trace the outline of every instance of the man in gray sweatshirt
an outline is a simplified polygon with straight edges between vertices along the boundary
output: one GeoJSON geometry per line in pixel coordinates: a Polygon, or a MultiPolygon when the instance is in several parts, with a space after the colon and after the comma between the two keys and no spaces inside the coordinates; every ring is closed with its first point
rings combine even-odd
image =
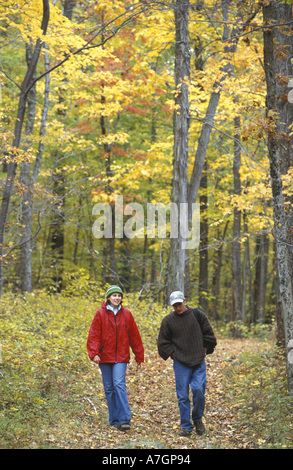
{"type": "Polygon", "coordinates": [[[173,360],[176,389],[182,429],[181,436],[190,436],[193,429],[193,425],[190,418],[189,386],[191,388],[193,399],[192,419],[197,433],[201,435],[205,432],[205,427],[202,421],[205,405],[206,373],[205,355],[213,352],[217,342],[212,328],[207,318],[203,312],[198,309],[192,309],[186,305],[186,300],[182,291],[173,291],[170,296],[170,305],[175,309],[170,314],[163,318],[160,329],[158,339],[158,351],[160,356],[166,361],[170,356],[173,360]]]}

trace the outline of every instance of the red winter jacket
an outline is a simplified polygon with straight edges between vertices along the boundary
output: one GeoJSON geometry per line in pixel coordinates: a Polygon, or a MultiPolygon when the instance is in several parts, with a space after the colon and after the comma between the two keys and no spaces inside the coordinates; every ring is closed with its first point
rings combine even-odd
{"type": "Polygon", "coordinates": [[[144,350],[140,334],[134,319],[130,311],[125,308],[121,305],[121,308],[115,316],[111,310],[107,310],[105,300],[99,309],[96,313],[91,325],[88,336],[87,345],[88,354],[91,361],[96,355],[100,355],[100,363],[106,363],[129,362],[130,358],[129,346],[132,349],[137,363],[144,362],[144,350]]]}

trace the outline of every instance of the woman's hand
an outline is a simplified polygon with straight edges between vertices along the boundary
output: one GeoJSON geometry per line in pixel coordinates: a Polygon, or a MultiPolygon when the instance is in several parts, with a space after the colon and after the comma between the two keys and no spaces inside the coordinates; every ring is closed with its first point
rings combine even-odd
{"type": "Polygon", "coordinates": [[[99,364],[100,360],[100,356],[99,355],[95,355],[97,356],[94,356],[93,361],[94,363],[99,364]]]}

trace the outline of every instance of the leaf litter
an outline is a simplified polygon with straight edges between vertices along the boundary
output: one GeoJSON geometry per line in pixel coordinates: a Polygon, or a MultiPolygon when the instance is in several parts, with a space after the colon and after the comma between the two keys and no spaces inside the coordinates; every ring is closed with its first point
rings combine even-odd
{"type": "Polygon", "coordinates": [[[127,385],[132,418],[131,430],[125,433],[110,427],[108,423],[108,412],[99,368],[88,359],[85,346],[87,333],[95,306],[86,299],[75,309],[75,299],[54,299],[40,294],[23,302],[18,299],[8,299],[0,317],[0,325],[3,360],[0,366],[0,448],[133,449],[216,449],[293,447],[293,398],[288,397],[286,382],[285,358],[275,351],[273,338],[260,339],[255,336],[243,339],[224,338],[225,332],[217,334],[218,344],[215,352],[207,357],[207,385],[205,418],[206,434],[199,437],[194,431],[190,438],[179,437],[180,425],[172,360],[163,361],[157,354],[156,345],[157,330],[164,312],[158,315],[141,308],[137,317],[139,328],[144,338],[146,362],[137,369],[133,357],[127,371],[127,385]]]}
{"type": "MultiPolygon", "coordinates": [[[[132,413],[132,425],[130,431],[123,432],[108,425],[108,412],[103,392],[100,374],[97,367],[91,372],[95,375],[96,391],[91,386],[92,396],[84,398],[88,405],[87,410],[80,419],[79,429],[73,426],[70,434],[65,437],[62,433],[62,428],[58,426],[54,439],[58,436],[58,447],[64,447],[117,449],[241,449],[258,448],[267,441],[252,433],[250,426],[245,426],[239,418],[239,412],[249,405],[242,399],[238,397],[242,394],[241,386],[235,396],[229,385],[229,370],[239,361],[239,357],[244,354],[266,354],[272,349],[272,344],[259,341],[255,339],[226,339],[220,341],[213,355],[207,356],[207,379],[206,408],[204,420],[206,428],[205,436],[197,436],[194,430],[191,437],[179,437],[180,427],[179,414],[175,389],[173,366],[171,360],[164,361],[153,351],[146,351],[146,362],[138,369],[133,361],[129,364],[127,375],[127,384],[129,400],[132,413]]],[[[265,418],[262,426],[265,427],[265,418]]]]}

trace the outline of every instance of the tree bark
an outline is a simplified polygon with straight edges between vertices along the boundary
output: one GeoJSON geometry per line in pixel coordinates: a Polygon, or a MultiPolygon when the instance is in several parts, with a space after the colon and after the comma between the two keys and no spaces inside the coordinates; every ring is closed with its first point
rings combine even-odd
{"type": "MultiPolygon", "coordinates": [[[[237,327],[237,323],[243,321],[242,313],[241,268],[241,247],[240,242],[241,220],[241,211],[236,207],[234,207],[233,233],[232,250],[232,297],[233,301],[232,304],[233,308],[232,313],[232,320],[235,324],[233,332],[235,337],[242,335],[237,327]]],[[[234,120],[235,133],[234,134],[234,150],[233,169],[234,191],[235,195],[241,195],[240,167],[241,165],[241,149],[239,143],[240,116],[236,116],[234,120]]]]}
{"type": "MultiPolygon", "coordinates": [[[[17,151],[20,147],[23,126],[25,118],[26,107],[28,98],[28,93],[31,86],[39,59],[41,49],[43,45],[43,41],[39,38],[36,42],[35,48],[25,76],[21,86],[18,105],[17,116],[15,123],[14,133],[14,137],[12,145],[17,151]]],[[[3,248],[5,241],[5,232],[11,198],[18,164],[17,157],[11,155],[8,167],[6,180],[4,185],[0,215],[0,298],[2,294],[3,278],[3,256],[5,256],[3,248]]],[[[43,14],[41,28],[44,36],[45,36],[49,22],[50,12],[49,0],[43,0],[43,14]]]]}
{"type": "MultiPolygon", "coordinates": [[[[267,116],[268,151],[273,201],[274,223],[274,232],[276,247],[276,258],[282,314],[284,322],[287,363],[288,390],[293,395],[293,310],[292,271],[290,247],[290,218],[286,212],[284,203],[286,199],[283,190],[281,174],[286,166],[286,160],[292,163],[291,149],[285,150],[280,140],[284,132],[283,124],[287,130],[293,121],[288,122],[288,111],[284,105],[284,101],[288,90],[284,84],[288,83],[288,76],[283,74],[279,45],[286,46],[286,53],[287,73],[292,75],[290,56],[292,58],[292,36],[283,31],[285,35],[281,35],[279,27],[274,28],[274,24],[278,23],[279,18],[285,23],[292,22],[292,5],[282,5],[278,2],[271,2],[263,8],[264,23],[268,26],[264,31],[264,61],[267,90],[266,104],[267,116]]],[[[290,145],[292,148],[292,142],[290,137],[290,145]]]]}
{"type": "MultiPolygon", "coordinates": [[[[32,211],[32,194],[30,184],[30,161],[25,160],[20,163],[20,174],[19,178],[23,193],[21,200],[21,222],[20,255],[19,271],[20,275],[20,283],[22,292],[31,292],[32,288],[31,279],[32,279],[31,264],[31,233],[32,211]]],[[[36,86],[33,86],[30,90],[28,98],[26,127],[25,134],[26,135],[25,150],[29,150],[31,146],[31,142],[30,139],[33,133],[35,119],[36,101],[36,86]]],[[[27,43],[26,48],[26,55],[28,68],[31,58],[32,48],[27,43]]]]}
{"type": "Polygon", "coordinates": [[[52,218],[50,224],[49,246],[51,251],[50,255],[51,259],[50,265],[52,266],[53,270],[52,277],[56,292],[61,292],[63,285],[63,275],[64,253],[64,245],[65,231],[64,227],[65,223],[65,200],[66,196],[65,191],[65,187],[66,177],[63,168],[59,166],[59,156],[57,150],[56,159],[56,164],[53,171],[52,180],[52,190],[56,202],[52,206],[52,218]]]}
{"type": "MultiPolygon", "coordinates": [[[[189,43],[188,18],[189,0],[177,0],[174,9],[176,34],[175,41],[175,85],[176,89],[175,102],[176,108],[174,112],[174,152],[173,161],[172,200],[180,209],[180,203],[187,203],[187,191],[188,181],[187,174],[188,152],[189,114],[189,97],[188,82],[190,74],[190,58],[189,43]]],[[[167,296],[174,290],[180,290],[184,292],[185,249],[182,248],[183,237],[179,226],[178,237],[170,239],[170,249],[168,271],[168,279],[166,284],[167,296]]]]}
{"type": "MultiPolygon", "coordinates": [[[[39,145],[32,173],[30,176],[30,162],[22,161],[20,168],[20,181],[23,186],[23,193],[21,201],[21,215],[22,235],[20,241],[20,262],[19,267],[20,283],[22,292],[32,292],[32,240],[34,236],[31,231],[32,227],[33,207],[32,195],[35,183],[39,173],[44,147],[43,138],[45,134],[49,103],[49,89],[50,77],[48,74],[45,78],[44,102],[39,135],[40,137],[39,145]]],[[[36,88],[34,84],[29,93],[26,133],[27,137],[32,133],[33,129],[35,114],[35,98],[36,88]]],[[[49,65],[48,53],[45,50],[45,68],[48,69],[49,65]]],[[[30,145],[28,140],[27,146],[29,149],[30,145]]]]}
{"type": "Polygon", "coordinates": [[[254,323],[265,323],[265,309],[267,277],[268,256],[269,242],[268,237],[266,233],[262,233],[256,237],[256,258],[255,269],[254,292],[254,311],[256,315],[254,319],[254,323]]]}
{"type": "Polygon", "coordinates": [[[203,193],[200,196],[200,208],[201,212],[200,225],[200,251],[199,258],[200,256],[199,267],[199,304],[203,311],[208,315],[208,309],[209,305],[208,298],[208,289],[209,291],[208,282],[208,219],[207,215],[208,205],[207,189],[208,183],[207,168],[207,164],[205,161],[205,166],[201,181],[200,187],[203,189],[203,193]]]}
{"type": "MultiPolygon", "coordinates": [[[[248,279],[248,302],[249,308],[248,307],[249,314],[247,319],[245,313],[245,296],[243,293],[242,300],[242,310],[244,315],[244,319],[247,320],[247,324],[250,325],[254,320],[254,304],[252,284],[252,277],[250,257],[250,242],[248,228],[246,211],[243,212],[243,220],[244,234],[246,235],[245,248],[245,258],[243,274],[243,278],[244,282],[243,283],[246,287],[246,275],[248,279]]],[[[244,285],[243,290],[244,292],[244,285]]]]}
{"type": "MultiPolygon", "coordinates": [[[[213,307],[213,318],[216,322],[219,318],[218,311],[218,303],[220,287],[220,278],[222,265],[222,261],[223,249],[225,238],[229,223],[229,221],[227,221],[224,229],[223,234],[219,243],[220,245],[217,251],[217,255],[216,257],[213,277],[212,282],[213,307]]],[[[218,240],[220,237],[218,233],[218,235],[218,240]]]]}

